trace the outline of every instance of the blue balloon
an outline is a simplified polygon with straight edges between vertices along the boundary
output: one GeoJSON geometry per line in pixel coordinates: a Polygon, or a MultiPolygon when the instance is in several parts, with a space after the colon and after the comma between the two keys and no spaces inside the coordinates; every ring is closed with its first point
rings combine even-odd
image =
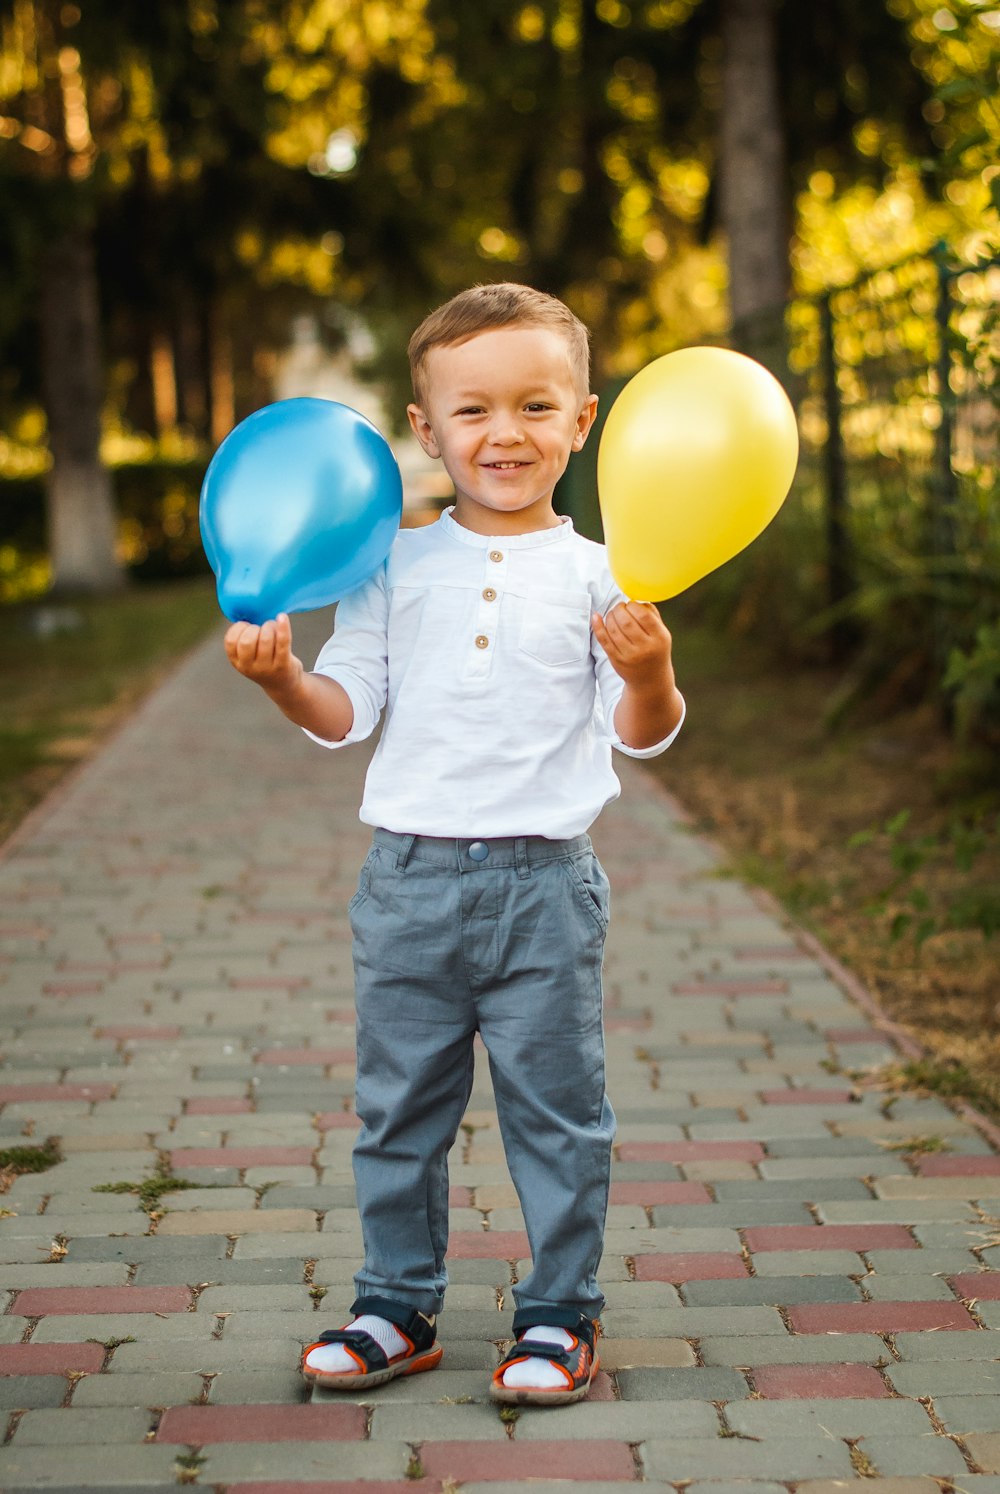
{"type": "Polygon", "coordinates": [[[281,612],[304,611],[331,604],[366,580],[384,561],[400,525],[403,481],[387,441],[360,413],[340,403],[316,398],[293,398],[265,406],[237,425],[218,448],[205,475],[201,491],[200,522],[203,546],[216,577],[219,604],[229,620],[261,623],[281,612]]]}

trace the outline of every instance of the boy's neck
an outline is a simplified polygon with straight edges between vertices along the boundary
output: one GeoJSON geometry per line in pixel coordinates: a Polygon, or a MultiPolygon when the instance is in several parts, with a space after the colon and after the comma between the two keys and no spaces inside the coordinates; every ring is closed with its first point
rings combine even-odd
{"type": "Polygon", "coordinates": [[[453,521],[474,533],[485,536],[516,535],[536,532],[561,526],[562,521],[553,508],[550,500],[544,504],[537,504],[523,510],[505,512],[488,508],[475,502],[465,501],[458,494],[451,512],[453,521]]]}

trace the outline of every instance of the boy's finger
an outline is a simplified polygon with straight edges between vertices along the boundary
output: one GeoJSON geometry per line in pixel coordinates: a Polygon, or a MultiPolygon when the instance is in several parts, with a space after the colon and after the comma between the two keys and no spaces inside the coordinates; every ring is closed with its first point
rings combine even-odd
{"type": "Polygon", "coordinates": [[[260,628],[251,624],[246,624],[245,629],[237,644],[237,657],[240,664],[246,666],[253,664],[256,658],[260,634],[260,628]]]}
{"type": "Polygon", "coordinates": [[[284,660],[290,654],[292,637],[290,620],[287,613],[279,613],[274,623],[275,633],[275,660],[284,660]]]}

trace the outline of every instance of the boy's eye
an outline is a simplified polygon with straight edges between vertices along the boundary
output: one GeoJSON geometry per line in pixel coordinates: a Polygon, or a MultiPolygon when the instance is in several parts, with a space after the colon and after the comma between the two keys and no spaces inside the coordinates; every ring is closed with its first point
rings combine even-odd
{"type": "Polygon", "coordinates": [[[460,415],[478,414],[482,413],[482,407],[470,406],[463,407],[456,412],[460,415]]]}
{"type": "Polygon", "coordinates": [[[544,412],[552,409],[552,406],[543,402],[530,402],[525,408],[531,412],[544,412]]]}

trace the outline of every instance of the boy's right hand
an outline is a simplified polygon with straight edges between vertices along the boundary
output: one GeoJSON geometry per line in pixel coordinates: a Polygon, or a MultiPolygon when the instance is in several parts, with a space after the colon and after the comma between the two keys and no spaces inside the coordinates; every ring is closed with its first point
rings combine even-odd
{"type": "Polygon", "coordinates": [[[224,644],[229,661],[240,673],[253,680],[270,694],[283,694],[299,685],[305,672],[302,663],[291,651],[292,635],[288,614],[279,613],[278,617],[259,626],[246,622],[234,622],[225,634],[224,644]]]}

